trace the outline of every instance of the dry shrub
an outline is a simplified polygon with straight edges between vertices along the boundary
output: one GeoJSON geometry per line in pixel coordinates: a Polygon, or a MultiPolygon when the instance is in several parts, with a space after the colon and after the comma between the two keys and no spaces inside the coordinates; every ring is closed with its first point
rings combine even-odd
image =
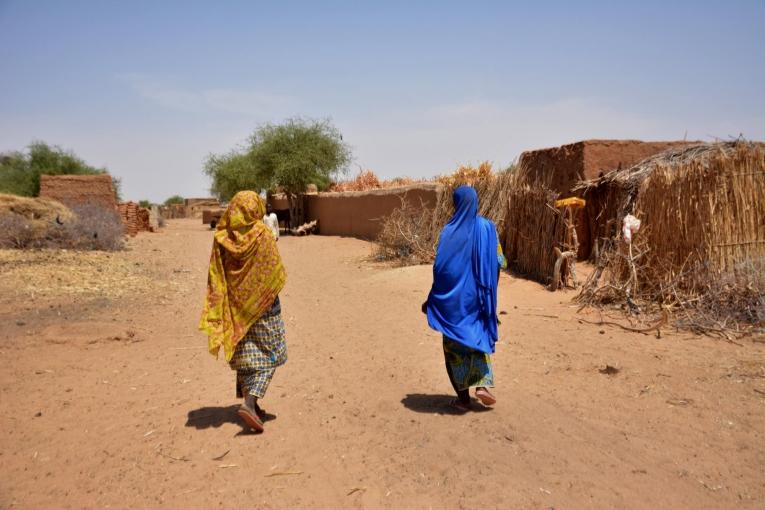
{"type": "Polygon", "coordinates": [[[20,215],[14,214],[2,214],[0,217],[0,248],[7,248],[22,249],[30,247],[35,241],[36,233],[31,221],[20,215]]]}
{"type": "Polygon", "coordinates": [[[77,219],[64,225],[65,234],[64,239],[70,249],[113,251],[122,249],[124,245],[124,239],[125,231],[123,222],[116,211],[107,209],[94,204],[89,204],[72,207],[77,219]]]}
{"type": "Polygon", "coordinates": [[[748,332],[763,332],[765,328],[765,257],[738,264],[733,270],[708,281],[698,296],[696,303],[678,302],[678,313],[675,314],[677,326],[698,333],[710,333],[726,337],[743,335],[748,332]]]}
{"type": "Polygon", "coordinates": [[[656,323],[665,312],[669,314],[675,327],[696,333],[717,336],[730,340],[749,334],[765,332],[765,257],[744,260],[733,267],[721,272],[713,270],[708,262],[691,263],[680,269],[667,265],[663,269],[654,261],[648,262],[646,255],[650,252],[647,233],[641,231],[633,238],[632,249],[618,239],[609,240],[602,251],[596,269],[589,277],[580,295],[575,299],[584,306],[615,307],[627,312],[634,324],[656,323]],[[661,273],[665,276],[653,281],[649,276],[661,273]]]}
{"type": "Polygon", "coordinates": [[[434,231],[432,227],[433,217],[433,210],[421,203],[419,207],[414,207],[402,197],[402,205],[383,220],[382,228],[377,238],[374,253],[374,259],[381,261],[393,261],[401,265],[412,265],[429,263],[434,260],[438,231],[434,231]]]}

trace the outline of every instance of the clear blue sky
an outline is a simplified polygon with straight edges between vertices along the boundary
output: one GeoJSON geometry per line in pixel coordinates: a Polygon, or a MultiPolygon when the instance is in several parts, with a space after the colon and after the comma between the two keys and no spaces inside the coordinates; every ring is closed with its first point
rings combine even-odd
{"type": "Polygon", "coordinates": [[[765,140],[765,1],[494,2],[484,1],[277,2],[21,1],[0,0],[0,151],[21,149],[33,140],[42,140],[74,151],[92,165],[105,166],[122,180],[126,198],[162,200],[175,193],[187,196],[206,195],[209,184],[201,169],[206,154],[226,151],[241,143],[258,124],[298,115],[332,119],[354,150],[353,174],[361,166],[384,176],[429,176],[448,172],[459,164],[490,160],[503,167],[524,151],[588,138],[697,139],[743,135],[765,140]]]}

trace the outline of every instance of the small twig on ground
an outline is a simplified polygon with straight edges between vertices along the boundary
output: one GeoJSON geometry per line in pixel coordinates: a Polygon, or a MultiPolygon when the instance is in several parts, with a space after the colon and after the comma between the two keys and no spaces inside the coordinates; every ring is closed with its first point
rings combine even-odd
{"type": "Polygon", "coordinates": [[[693,399],[669,399],[665,401],[667,403],[674,406],[685,406],[689,405],[693,403],[693,399]]]}
{"type": "Polygon", "coordinates": [[[188,462],[191,460],[185,457],[176,457],[165,453],[161,451],[158,451],[159,454],[170,459],[178,461],[188,462]]]}
{"type": "Polygon", "coordinates": [[[668,314],[663,310],[662,316],[656,323],[645,328],[636,328],[623,325],[615,322],[599,320],[601,321],[590,321],[581,317],[579,320],[586,323],[596,325],[610,325],[619,327],[627,331],[636,332],[645,334],[652,331],[656,331],[659,332],[662,327],[668,322],[668,314]]]}
{"type": "Polygon", "coordinates": [[[223,459],[231,450],[230,449],[228,450],[219,456],[213,458],[212,460],[217,461],[219,461],[223,459]]]}
{"type": "Polygon", "coordinates": [[[527,316],[534,316],[547,318],[558,319],[559,317],[559,315],[538,314],[532,313],[526,314],[528,313],[525,313],[522,315],[527,316]]]}

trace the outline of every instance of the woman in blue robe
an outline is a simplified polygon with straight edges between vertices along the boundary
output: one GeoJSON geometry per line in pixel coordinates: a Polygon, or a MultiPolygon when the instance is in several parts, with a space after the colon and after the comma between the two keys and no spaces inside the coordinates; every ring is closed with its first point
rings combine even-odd
{"type": "Polygon", "coordinates": [[[468,411],[471,405],[470,388],[476,387],[475,395],[485,405],[493,405],[497,401],[488,389],[494,385],[492,365],[490,355],[494,353],[497,339],[497,288],[500,268],[507,266],[497,239],[496,228],[491,221],[478,215],[478,198],[475,190],[469,186],[461,186],[455,190],[453,196],[455,213],[441,232],[436,257],[433,268],[433,284],[427,301],[422,305],[430,327],[442,334],[447,373],[457,396],[451,405],[461,411],[468,411]]]}

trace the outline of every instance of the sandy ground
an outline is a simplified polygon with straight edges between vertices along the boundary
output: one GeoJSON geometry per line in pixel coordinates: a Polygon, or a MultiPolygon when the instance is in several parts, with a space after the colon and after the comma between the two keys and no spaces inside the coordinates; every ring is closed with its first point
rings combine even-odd
{"type": "Polygon", "coordinates": [[[55,252],[24,256],[5,252],[0,259],[0,505],[4,508],[576,508],[765,508],[765,345],[743,340],[741,345],[669,332],[658,338],[580,322],[569,293],[551,294],[537,284],[503,275],[500,283],[501,337],[495,358],[498,403],[494,409],[457,416],[449,412],[450,386],[444,371],[440,337],[428,329],[419,308],[430,286],[430,267],[389,268],[369,262],[370,244],[354,239],[328,237],[284,238],[278,243],[290,277],[282,296],[291,359],[278,371],[263,405],[276,419],[267,422],[265,434],[246,433],[237,418],[233,371],[205,352],[206,339],[197,332],[212,234],[194,220],[176,220],[163,233],[139,235],[123,253],[89,255],[55,252]],[[614,376],[598,372],[606,364],[620,369],[614,376]]]}

